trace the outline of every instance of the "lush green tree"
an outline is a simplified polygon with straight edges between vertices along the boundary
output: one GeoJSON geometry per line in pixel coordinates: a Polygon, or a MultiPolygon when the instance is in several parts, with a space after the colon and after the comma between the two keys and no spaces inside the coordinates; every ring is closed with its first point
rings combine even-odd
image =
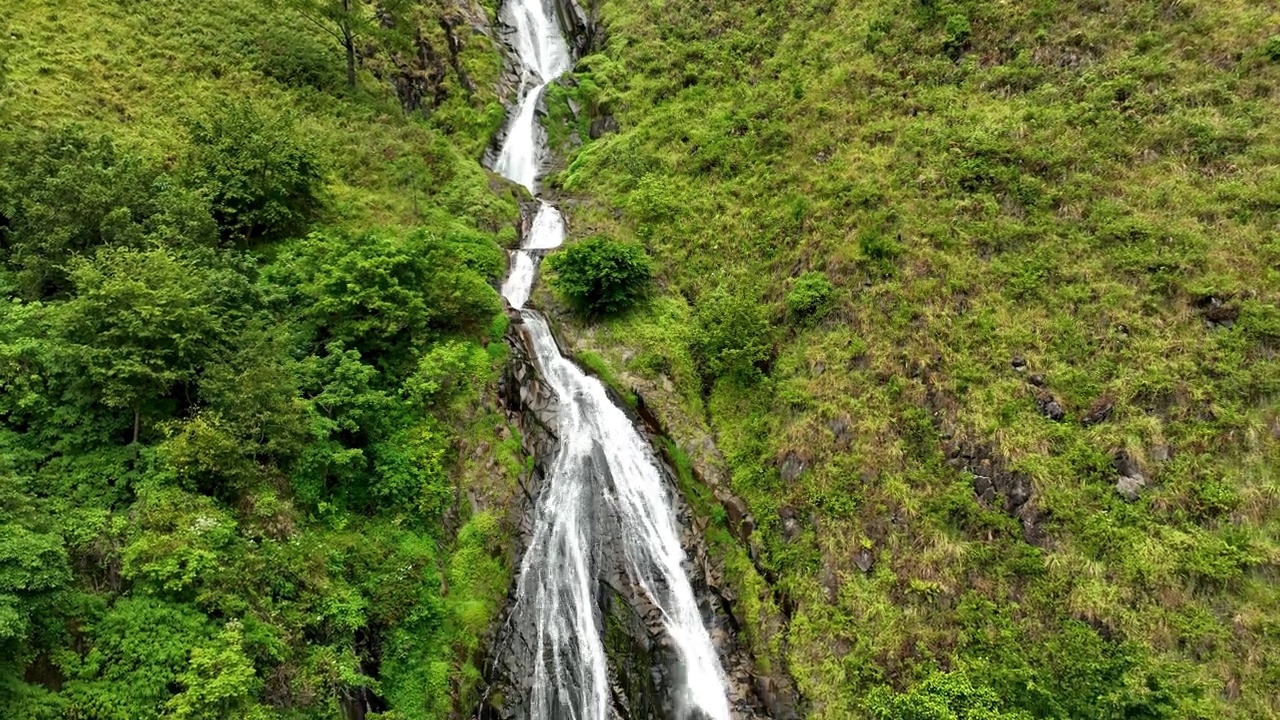
{"type": "Polygon", "coordinates": [[[221,720],[228,718],[265,717],[265,713],[246,713],[251,707],[261,683],[250,660],[244,653],[240,622],[232,621],[207,645],[191,648],[188,667],[176,677],[183,690],[169,699],[165,705],[167,716],[179,720],[221,720]]]}
{"type": "Polygon", "coordinates": [[[293,116],[264,110],[247,100],[237,100],[190,120],[188,126],[191,142],[187,171],[192,183],[207,197],[224,238],[242,243],[287,237],[302,230],[320,206],[319,196],[324,185],[323,170],[317,153],[299,130],[293,116]]]}
{"type": "Polygon", "coordinates": [[[143,412],[171,393],[178,385],[193,384],[204,366],[221,353],[251,295],[246,279],[233,269],[215,267],[167,249],[102,248],[91,258],[78,258],[70,263],[69,279],[76,294],[58,308],[53,317],[54,334],[65,343],[68,369],[86,396],[108,408],[132,413],[134,442],[139,436],[143,412]]]}
{"type": "Polygon", "coordinates": [[[0,654],[16,659],[27,654],[22,650],[32,628],[33,616],[51,609],[56,593],[70,581],[70,569],[63,541],[10,470],[0,465],[0,654]]]}
{"type": "Polygon", "coordinates": [[[0,167],[0,240],[5,265],[15,272],[19,288],[28,297],[41,297],[62,292],[68,287],[64,266],[76,254],[91,253],[100,245],[125,245],[135,247],[156,244],[178,247],[191,244],[208,245],[216,241],[216,231],[207,202],[134,154],[119,148],[111,137],[93,135],[79,126],[64,126],[44,134],[26,137],[16,141],[0,167]]]}
{"type": "Polygon", "coordinates": [[[64,689],[72,710],[71,716],[117,720],[159,718],[189,663],[191,648],[203,646],[214,638],[212,625],[204,613],[189,605],[172,603],[153,598],[123,598],[85,628],[88,650],[83,657],[68,658],[66,670],[69,677],[64,689]]]}
{"type": "Polygon", "coordinates": [[[382,22],[384,18],[393,17],[403,3],[396,0],[375,4],[366,0],[279,0],[287,7],[296,12],[314,26],[333,38],[344,50],[346,65],[346,79],[348,87],[355,87],[358,49],[373,35],[384,29],[382,22]]]}
{"type": "Polygon", "coordinates": [[[465,264],[447,243],[424,231],[402,236],[384,232],[354,236],[335,231],[314,233],[285,253],[269,273],[278,283],[291,287],[298,306],[304,307],[301,318],[313,331],[317,342],[342,341],[346,348],[358,351],[365,361],[386,368],[408,369],[414,360],[412,351],[425,349],[433,339],[451,332],[474,330],[486,326],[499,308],[497,294],[483,277],[465,264]]]}
{"type": "Polygon", "coordinates": [[[629,307],[647,291],[652,278],[652,262],[640,243],[615,240],[605,236],[594,236],[573,244],[548,258],[547,265],[555,273],[553,281],[556,287],[579,308],[593,315],[604,315],[618,313],[629,307]]]}

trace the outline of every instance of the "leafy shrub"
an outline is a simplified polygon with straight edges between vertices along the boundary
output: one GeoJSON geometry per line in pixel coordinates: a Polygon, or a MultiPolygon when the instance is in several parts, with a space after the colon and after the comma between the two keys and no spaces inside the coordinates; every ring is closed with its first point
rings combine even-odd
{"type": "Polygon", "coordinates": [[[1273,62],[1280,62],[1280,34],[1269,38],[1266,43],[1264,51],[1267,58],[1273,62]]]}
{"type": "Polygon", "coordinates": [[[652,278],[652,264],[643,247],[637,243],[616,240],[603,236],[594,236],[577,243],[548,259],[548,265],[555,273],[553,281],[556,287],[580,309],[592,315],[608,315],[623,311],[644,295],[652,278]]]}
{"type": "Polygon", "coordinates": [[[104,244],[132,246],[206,244],[216,241],[217,233],[206,202],[130,152],[120,149],[109,135],[92,135],[79,126],[67,126],[16,142],[0,170],[0,217],[8,219],[0,228],[0,245],[6,249],[5,263],[17,274],[16,280],[29,297],[51,296],[68,288],[64,264],[75,254],[88,252],[104,244]]]}
{"type": "Polygon", "coordinates": [[[403,237],[387,232],[370,232],[356,237],[339,231],[314,232],[268,269],[268,276],[295,289],[293,301],[306,308],[304,316],[315,338],[337,340],[358,351],[364,360],[388,368],[407,368],[413,361],[413,349],[423,347],[442,334],[484,327],[500,307],[497,294],[484,278],[465,264],[451,246],[430,233],[420,232],[403,237]]]}
{"type": "Polygon", "coordinates": [[[191,139],[188,171],[193,182],[211,202],[213,213],[225,239],[246,243],[263,239],[280,239],[301,230],[319,207],[323,176],[319,157],[288,116],[265,114],[248,101],[239,101],[188,122],[191,139]]]}
{"type": "Polygon", "coordinates": [[[903,247],[891,237],[879,230],[864,230],[858,234],[858,242],[863,261],[869,272],[884,277],[892,277],[896,272],[896,262],[903,252],[903,247]]]}
{"type": "Polygon", "coordinates": [[[819,320],[829,311],[832,298],[835,289],[824,273],[814,271],[803,273],[796,281],[786,297],[787,308],[790,316],[798,319],[819,320]]]}
{"type": "Polygon", "coordinates": [[[691,353],[704,380],[710,382],[720,377],[730,377],[749,382],[757,379],[771,355],[771,328],[765,316],[763,307],[757,299],[744,293],[732,294],[722,286],[698,303],[696,325],[691,344],[691,353]]]}
{"type": "Polygon", "coordinates": [[[959,57],[967,47],[972,33],[972,28],[968,17],[961,13],[950,14],[946,19],[944,30],[944,49],[953,57],[959,57]]]}
{"type": "Polygon", "coordinates": [[[339,87],[343,80],[337,65],[333,61],[332,53],[323,45],[311,37],[282,26],[271,25],[263,28],[259,36],[254,39],[252,51],[253,65],[265,75],[283,84],[295,87],[309,87],[321,90],[332,90],[339,87]]]}
{"type": "Polygon", "coordinates": [[[1002,712],[1000,696],[988,686],[975,686],[969,678],[961,672],[941,673],[935,672],[905,693],[895,694],[886,687],[877,688],[870,693],[866,701],[866,708],[870,717],[880,720],[1018,720],[1028,717],[1020,713],[1002,712]]]}
{"type": "Polygon", "coordinates": [[[135,433],[140,415],[148,405],[167,396],[176,386],[194,381],[201,369],[221,352],[242,318],[238,307],[249,298],[245,279],[234,271],[218,270],[162,248],[140,251],[127,248],[102,248],[91,258],[76,258],[70,265],[70,278],[76,296],[60,306],[54,318],[54,335],[64,342],[68,373],[85,386],[84,394],[110,409],[134,411],[135,433]]]}

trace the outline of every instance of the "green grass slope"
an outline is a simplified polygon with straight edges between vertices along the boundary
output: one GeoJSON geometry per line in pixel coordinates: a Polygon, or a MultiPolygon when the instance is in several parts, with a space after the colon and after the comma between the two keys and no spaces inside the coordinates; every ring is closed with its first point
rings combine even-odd
{"type": "Polygon", "coordinates": [[[816,717],[1280,718],[1280,357],[1280,11],[1268,3],[1155,0],[887,0],[883,2],[602,0],[595,4],[608,40],[577,65],[572,95],[592,118],[612,113],[622,129],[578,149],[555,184],[582,201],[571,210],[574,232],[641,239],[655,259],[660,288],[649,301],[602,327],[615,369],[676,387],[684,411],[708,422],[758,526],[750,540],[757,567],[735,554],[749,623],[743,632],[766,664],[785,663],[816,717]],[[1146,484],[1131,502],[1115,488],[1121,473],[1141,473],[1146,484]],[[757,571],[778,578],[772,593],[761,586],[757,571]],[[975,474],[998,479],[992,491],[975,474]]]}

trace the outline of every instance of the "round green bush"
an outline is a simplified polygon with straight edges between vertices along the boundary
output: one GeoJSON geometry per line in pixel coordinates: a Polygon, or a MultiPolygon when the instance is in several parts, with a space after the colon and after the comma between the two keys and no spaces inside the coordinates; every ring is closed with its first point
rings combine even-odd
{"type": "Polygon", "coordinates": [[[824,273],[811,271],[803,274],[796,279],[786,298],[789,315],[796,319],[820,320],[829,310],[835,288],[824,273]]]}
{"type": "Polygon", "coordinates": [[[615,240],[605,236],[594,236],[577,243],[548,258],[547,264],[554,273],[552,281],[555,287],[581,310],[593,315],[616,314],[626,309],[645,294],[652,279],[652,262],[640,243],[615,240]]]}

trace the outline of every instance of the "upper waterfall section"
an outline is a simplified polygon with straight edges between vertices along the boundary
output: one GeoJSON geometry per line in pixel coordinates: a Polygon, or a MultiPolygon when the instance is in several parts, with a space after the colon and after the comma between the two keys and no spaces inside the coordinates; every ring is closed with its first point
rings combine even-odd
{"type": "Polygon", "coordinates": [[[525,187],[532,194],[537,194],[537,180],[544,150],[541,134],[542,130],[537,121],[537,105],[547,85],[571,68],[572,61],[568,47],[554,19],[554,9],[544,4],[550,0],[512,0],[503,6],[503,18],[514,31],[513,45],[520,65],[521,84],[515,111],[509,119],[506,136],[493,169],[502,176],[525,187]]]}

